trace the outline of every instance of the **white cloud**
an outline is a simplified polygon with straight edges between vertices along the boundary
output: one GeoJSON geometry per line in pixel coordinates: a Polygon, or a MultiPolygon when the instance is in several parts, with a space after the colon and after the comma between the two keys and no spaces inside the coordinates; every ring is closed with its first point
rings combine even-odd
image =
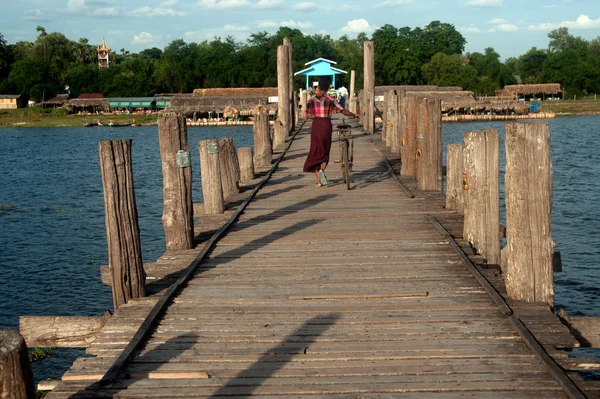
{"type": "Polygon", "coordinates": [[[205,9],[216,10],[227,10],[251,6],[250,2],[246,0],[199,0],[196,4],[201,7],[205,9]]]}
{"type": "Polygon", "coordinates": [[[91,15],[98,16],[117,16],[122,15],[122,13],[120,9],[113,7],[109,7],[107,8],[99,8],[95,10],[91,13],[91,15]]]}
{"type": "Polygon", "coordinates": [[[260,28],[272,28],[279,27],[279,25],[277,22],[273,21],[265,21],[258,24],[259,29],[260,28]]]}
{"type": "Polygon", "coordinates": [[[178,4],[178,0],[168,0],[161,3],[161,8],[172,8],[178,4]]]}
{"type": "Polygon", "coordinates": [[[464,4],[465,7],[501,7],[502,5],[502,0],[467,0],[464,4]]]}
{"type": "Polygon", "coordinates": [[[600,18],[596,19],[591,19],[586,15],[581,15],[574,21],[563,21],[559,23],[544,23],[536,25],[530,25],[527,30],[534,31],[550,31],[556,29],[560,27],[566,27],[570,29],[596,29],[600,28],[600,18]]]}
{"type": "Polygon", "coordinates": [[[313,2],[301,2],[303,3],[299,3],[293,6],[293,9],[301,11],[312,11],[316,9],[317,9],[317,4],[313,2]]]}
{"type": "Polygon", "coordinates": [[[504,19],[500,18],[495,18],[489,21],[488,20],[488,24],[495,24],[493,25],[499,24],[503,24],[508,22],[504,19]]]}
{"type": "Polygon", "coordinates": [[[467,33],[477,33],[481,32],[479,28],[478,28],[474,25],[470,25],[466,27],[462,27],[458,28],[459,31],[467,33]]]}
{"type": "Polygon", "coordinates": [[[279,26],[286,26],[292,28],[299,28],[303,29],[312,27],[313,25],[311,21],[305,22],[291,20],[287,20],[289,21],[284,21],[280,22],[279,26]]]}
{"type": "Polygon", "coordinates": [[[361,9],[359,5],[343,5],[337,10],[342,11],[346,11],[359,12],[361,9]]]}
{"type": "Polygon", "coordinates": [[[519,30],[519,29],[516,25],[510,24],[500,24],[495,27],[496,32],[497,31],[506,32],[513,32],[519,30]]]}
{"type": "Polygon", "coordinates": [[[253,5],[251,5],[251,7],[255,7],[261,9],[272,9],[277,8],[283,4],[285,0],[259,0],[258,2],[253,5]]]}
{"type": "Polygon", "coordinates": [[[364,19],[355,19],[348,22],[341,30],[342,32],[349,33],[354,33],[369,32],[374,30],[374,27],[370,26],[368,22],[364,19]]]}
{"type": "Polygon", "coordinates": [[[412,0],[386,0],[374,6],[377,8],[391,7],[395,7],[404,5],[408,4],[412,2],[412,0]]]}
{"type": "Polygon", "coordinates": [[[248,31],[250,30],[249,27],[245,26],[239,26],[228,24],[227,23],[224,27],[225,32],[226,31],[233,32],[248,31]]]}
{"type": "MultiPolygon", "coordinates": [[[[165,3],[163,3],[160,7],[154,8],[154,9],[148,6],[136,9],[130,13],[133,16],[147,17],[162,16],[182,16],[186,15],[186,13],[174,10],[173,8],[165,8],[165,3]]],[[[167,3],[173,3],[171,2],[166,2],[167,3]]]]}
{"type": "Polygon", "coordinates": [[[26,20],[39,21],[44,20],[44,18],[39,8],[34,10],[26,10],[21,18],[26,20]]]}
{"type": "Polygon", "coordinates": [[[131,44],[147,44],[155,42],[157,39],[151,34],[147,32],[144,31],[139,34],[134,36],[133,40],[132,40],[131,44]]]}
{"type": "Polygon", "coordinates": [[[87,12],[88,10],[85,4],[85,0],[69,0],[67,6],[63,11],[66,13],[73,14],[83,14],[87,12]]]}

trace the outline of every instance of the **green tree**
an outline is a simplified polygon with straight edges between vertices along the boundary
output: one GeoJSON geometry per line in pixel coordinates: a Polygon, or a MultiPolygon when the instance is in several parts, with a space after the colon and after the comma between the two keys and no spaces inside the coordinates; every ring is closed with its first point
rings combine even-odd
{"type": "Polygon", "coordinates": [[[51,68],[42,60],[38,59],[28,58],[14,63],[8,78],[9,84],[14,87],[17,93],[26,94],[38,102],[51,97],[60,89],[61,85],[57,78],[51,74],[51,68]]]}
{"type": "Polygon", "coordinates": [[[542,69],[548,55],[546,51],[537,49],[535,46],[525,54],[519,57],[516,63],[516,73],[520,76],[523,83],[532,84],[536,84],[541,83],[542,69]]]}

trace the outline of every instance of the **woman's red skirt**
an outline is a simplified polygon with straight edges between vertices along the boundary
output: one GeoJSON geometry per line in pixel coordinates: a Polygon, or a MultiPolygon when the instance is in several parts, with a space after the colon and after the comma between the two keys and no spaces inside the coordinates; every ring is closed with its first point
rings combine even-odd
{"type": "Polygon", "coordinates": [[[332,124],[330,118],[314,118],[312,121],[310,150],[304,165],[303,172],[312,172],[320,170],[322,162],[329,163],[330,152],[332,140],[332,124]]]}

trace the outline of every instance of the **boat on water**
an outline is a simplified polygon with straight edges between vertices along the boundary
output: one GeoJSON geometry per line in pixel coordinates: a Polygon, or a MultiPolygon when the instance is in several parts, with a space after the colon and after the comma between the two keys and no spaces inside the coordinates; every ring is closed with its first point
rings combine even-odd
{"type": "Polygon", "coordinates": [[[110,127],[116,127],[137,126],[142,126],[139,124],[135,123],[135,121],[131,122],[121,123],[115,122],[111,120],[106,124],[105,124],[100,120],[96,120],[98,121],[94,124],[86,120],[82,120],[82,123],[84,127],[88,127],[96,125],[96,126],[101,127],[107,126],[110,127]]]}

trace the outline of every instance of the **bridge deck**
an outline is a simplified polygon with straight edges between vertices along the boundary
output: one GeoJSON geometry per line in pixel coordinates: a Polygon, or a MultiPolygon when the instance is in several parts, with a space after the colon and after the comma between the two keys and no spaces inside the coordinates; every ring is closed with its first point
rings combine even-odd
{"type": "MultiPolygon", "coordinates": [[[[314,176],[301,172],[311,138],[307,127],[299,133],[277,170],[170,306],[146,342],[125,369],[121,377],[102,389],[79,392],[75,397],[174,398],[270,396],[280,398],[389,398],[393,397],[430,398],[451,398],[468,396],[496,398],[565,398],[563,391],[483,289],[426,215],[431,213],[451,222],[449,229],[459,230],[461,220],[444,208],[442,194],[418,192],[412,179],[407,179],[417,197],[410,200],[391,177],[376,146],[366,135],[356,138],[353,189],[347,192],[338,165],[333,162],[327,170],[330,186],[316,189],[314,176]]],[[[47,398],[66,398],[100,378],[140,324],[156,299],[146,298],[121,308],[115,318],[134,322],[106,329],[89,350],[99,357],[78,360],[59,385],[47,398]]],[[[339,159],[337,142],[332,143],[332,159],[339,159]]],[[[180,255],[192,259],[198,250],[180,255]]]]}

